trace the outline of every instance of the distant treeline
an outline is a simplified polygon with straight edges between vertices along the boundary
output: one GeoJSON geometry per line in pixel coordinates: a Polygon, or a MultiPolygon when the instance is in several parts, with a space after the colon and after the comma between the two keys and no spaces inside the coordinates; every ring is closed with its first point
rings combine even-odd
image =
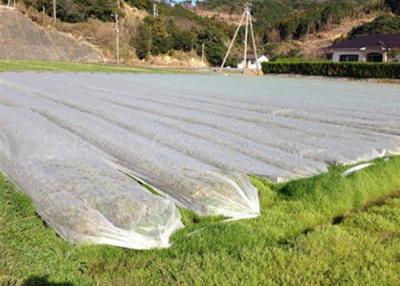
{"type": "MultiPolygon", "coordinates": [[[[144,23],[138,28],[138,33],[134,45],[136,49],[136,54],[140,59],[144,59],[152,55],[167,54],[171,49],[185,51],[187,52],[195,49],[200,56],[204,47],[205,55],[209,63],[213,65],[220,65],[227,49],[225,43],[227,39],[226,33],[221,29],[214,25],[207,23],[202,26],[194,26],[188,30],[177,26],[171,18],[163,16],[155,18],[149,16],[144,19],[144,23]]],[[[235,65],[234,61],[231,57],[228,61],[228,65],[235,65]]]]}
{"type": "MultiPolygon", "coordinates": [[[[115,0],[57,0],[57,7],[56,5],[57,17],[62,21],[74,23],[86,21],[89,18],[94,18],[98,19],[102,21],[108,21],[112,20],[112,14],[117,11],[117,5],[115,0]]],[[[21,0],[25,5],[30,6],[40,11],[44,10],[47,15],[52,16],[53,12],[53,0],[21,0]]],[[[3,0],[4,3],[8,1],[3,0]]]]}
{"type": "MultiPolygon", "coordinates": [[[[186,51],[195,50],[201,56],[203,43],[206,60],[212,65],[220,65],[227,49],[226,44],[229,40],[229,36],[233,33],[233,27],[229,25],[210,18],[202,17],[178,4],[174,6],[162,2],[157,5],[160,17],[154,18],[150,16],[145,18],[144,23],[138,28],[138,35],[136,39],[136,53],[139,58],[146,58],[151,55],[165,54],[172,49],[186,51]]],[[[146,9],[151,15],[153,7],[153,2],[149,0],[127,0],[127,3],[141,9],[146,9]]],[[[227,64],[235,65],[234,59],[230,58],[227,64]]]]}

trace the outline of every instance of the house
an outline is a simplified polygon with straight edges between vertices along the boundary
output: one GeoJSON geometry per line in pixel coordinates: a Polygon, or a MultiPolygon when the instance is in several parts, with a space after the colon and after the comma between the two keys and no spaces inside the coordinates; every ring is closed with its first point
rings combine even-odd
{"type": "Polygon", "coordinates": [[[344,62],[348,61],[361,62],[388,62],[388,53],[391,49],[400,48],[400,32],[395,34],[372,34],[352,39],[350,39],[336,43],[324,49],[325,52],[328,58],[335,62],[344,62]]]}
{"type": "MultiPolygon", "coordinates": [[[[255,55],[248,55],[247,58],[247,67],[245,68],[252,70],[256,70],[257,68],[256,59],[255,55]]],[[[263,62],[267,62],[269,61],[267,56],[263,55],[259,57],[258,57],[257,61],[259,65],[260,70],[261,69],[261,65],[263,62]]],[[[244,61],[244,56],[242,56],[238,58],[238,69],[243,69],[245,64],[244,61]]]]}

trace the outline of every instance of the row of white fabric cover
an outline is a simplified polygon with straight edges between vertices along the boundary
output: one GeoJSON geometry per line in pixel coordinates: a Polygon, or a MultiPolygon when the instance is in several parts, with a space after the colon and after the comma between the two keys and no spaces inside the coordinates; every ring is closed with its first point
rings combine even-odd
{"type": "Polygon", "coordinates": [[[64,131],[41,116],[29,110],[0,105],[0,168],[24,191],[31,197],[39,213],[61,236],[75,242],[107,244],[130,248],[143,249],[168,246],[171,233],[182,227],[178,210],[171,201],[151,194],[139,184],[130,179],[111,164],[112,158],[64,131]]]}

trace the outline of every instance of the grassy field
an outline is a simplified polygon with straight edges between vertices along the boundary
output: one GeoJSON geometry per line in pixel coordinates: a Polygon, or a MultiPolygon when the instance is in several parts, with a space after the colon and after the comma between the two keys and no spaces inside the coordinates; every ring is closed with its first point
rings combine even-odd
{"type": "Polygon", "coordinates": [[[105,246],[74,246],[60,238],[36,215],[33,204],[24,194],[17,192],[10,182],[0,175],[0,284],[11,285],[397,285],[400,280],[400,201],[398,197],[400,189],[400,157],[392,157],[388,160],[376,160],[375,165],[347,177],[341,175],[345,167],[331,167],[329,173],[311,178],[275,185],[258,178],[252,178],[254,184],[259,188],[263,214],[257,219],[236,222],[224,223],[215,218],[200,218],[183,210],[183,218],[187,227],[173,236],[174,245],[170,249],[145,251],[137,251],[105,246]]]}
{"type": "Polygon", "coordinates": [[[120,65],[102,64],[88,64],[68,62],[58,62],[36,61],[28,61],[6,60],[0,60],[0,72],[9,71],[43,71],[66,72],[96,72],[119,73],[144,73],[162,73],[169,72],[167,73],[181,72],[185,71],[172,70],[170,69],[146,68],[132,67],[120,65]]]}

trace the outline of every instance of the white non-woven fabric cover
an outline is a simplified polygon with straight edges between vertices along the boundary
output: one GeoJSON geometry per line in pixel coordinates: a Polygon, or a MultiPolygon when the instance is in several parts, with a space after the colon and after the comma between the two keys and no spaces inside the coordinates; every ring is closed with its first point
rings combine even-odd
{"type": "Polygon", "coordinates": [[[23,190],[31,197],[40,215],[63,237],[75,242],[86,243],[107,244],[136,249],[146,249],[160,247],[168,247],[170,235],[182,226],[178,209],[171,201],[151,193],[138,183],[130,179],[116,168],[110,157],[83,142],[78,138],[66,132],[43,117],[25,109],[0,105],[0,169],[4,172],[23,190]]]}
{"type": "Polygon", "coordinates": [[[182,226],[176,206],[190,209],[201,215],[221,215],[235,219],[255,217],[260,213],[258,192],[251,184],[247,174],[259,175],[278,182],[303,177],[312,176],[326,171],[329,164],[365,161],[388,154],[397,154],[400,150],[400,86],[359,82],[271,77],[254,78],[234,76],[121,74],[55,73],[0,73],[0,168],[32,197],[42,216],[63,236],[74,241],[94,241],[136,248],[166,247],[171,233],[182,226]],[[152,193],[134,180],[152,187],[159,195],[152,193]],[[142,244],[142,238],[148,238],[148,244],[142,244]],[[82,218],[82,224],[74,224],[82,218]]]}

